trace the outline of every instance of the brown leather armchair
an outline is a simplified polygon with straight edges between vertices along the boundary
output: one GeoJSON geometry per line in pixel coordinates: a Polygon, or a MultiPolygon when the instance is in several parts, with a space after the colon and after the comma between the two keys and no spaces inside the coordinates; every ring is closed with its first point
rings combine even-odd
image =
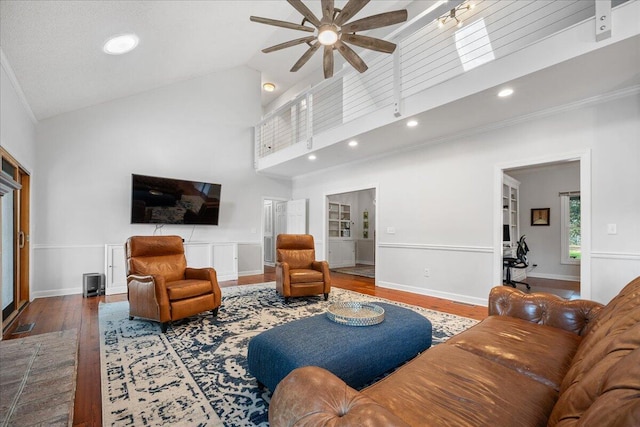
{"type": "Polygon", "coordinates": [[[284,296],[286,304],[290,297],[296,297],[323,294],[326,302],[330,291],[331,283],[328,261],[316,261],[313,235],[292,234],[279,234],[276,243],[277,260],[276,267],[276,291],[284,296]]]}
{"type": "Polygon", "coordinates": [[[169,322],[195,315],[210,309],[215,317],[221,304],[221,293],[217,280],[216,271],[212,268],[204,268],[196,269],[187,267],[182,238],[178,236],[133,236],[128,239],[125,245],[128,298],[130,307],[129,318],[138,317],[158,321],[162,323],[162,333],[166,331],[169,322]]]}

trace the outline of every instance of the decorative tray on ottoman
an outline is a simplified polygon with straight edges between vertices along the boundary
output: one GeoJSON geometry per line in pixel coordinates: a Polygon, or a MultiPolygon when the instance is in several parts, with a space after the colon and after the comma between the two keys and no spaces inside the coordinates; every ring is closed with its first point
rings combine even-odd
{"type": "Polygon", "coordinates": [[[328,318],[337,323],[352,326],[369,326],[381,323],[384,319],[384,309],[377,305],[371,303],[361,302],[338,302],[330,305],[327,312],[328,318]]]}

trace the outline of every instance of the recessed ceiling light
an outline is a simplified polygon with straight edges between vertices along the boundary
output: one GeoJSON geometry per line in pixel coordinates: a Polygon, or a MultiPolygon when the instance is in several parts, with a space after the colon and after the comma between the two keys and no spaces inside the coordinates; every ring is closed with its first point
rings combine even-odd
{"type": "Polygon", "coordinates": [[[106,41],[103,47],[103,51],[108,54],[113,55],[120,55],[129,52],[135,48],[139,44],[139,39],[136,34],[130,33],[132,34],[124,34],[112,37],[106,41]]]}
{"type": "Polygon", "coordinates": [[[311,160],[316,160],[317,156],[316,158],[316,155],[312,154],[308,156],[308,159],[311,160]]]}
{"type": "Polygon", "coordinates": [[[358,142],[356,140],[351,140],[348,144],[350,147],[354,147],[358,145],[358,142]]]}
{"type": "Polygon", "coordinates": [[[263,90],[267,92],[274,92],[276,88],[275,84],[268,82],[263,84],[263,90]]]}
{"type": "Polygon", "coordinates": [[[502,90],[498,93],[499,98],[500,97],[507,97],[513,94],[514,92],[514,90],[510,88],[506,88],[502,90]]]}
{"type": "Polygon", "coordinates": [[[418,122],[419,121],[411,119],[413,120],[410,120],[405,124],[409,127],[416,127],[418,124],[418,122]]]}

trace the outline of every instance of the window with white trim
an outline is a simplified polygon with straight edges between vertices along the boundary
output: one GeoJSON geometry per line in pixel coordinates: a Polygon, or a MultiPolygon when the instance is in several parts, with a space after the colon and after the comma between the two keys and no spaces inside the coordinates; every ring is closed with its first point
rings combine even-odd
{"type": "Polygon", "coordinates": [[[572,192],[560,193],[561,209],[561,264],[580,264],[581,256],[581,212],[580,191],[572,192]]]}

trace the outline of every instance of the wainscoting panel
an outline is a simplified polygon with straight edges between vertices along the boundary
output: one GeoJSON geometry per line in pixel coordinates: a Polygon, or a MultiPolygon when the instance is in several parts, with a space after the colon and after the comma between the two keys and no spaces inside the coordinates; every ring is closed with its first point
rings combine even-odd
{"type": "Polygon", "coordinates": [[[379,286],[479,305],[486,305],[489,292],[492,287],[502,283],[493,283],[493,247],[488,247],[421,244],[382,243],[378,244],[378,262],[376,266],[377,282],[379,286]]]}
{"type": "Polygon", "coordinates": [[[104,264],[105,260],[104,245],[40,245],[34,244],[33,249],[31,288],[31,300],[38,298],[77,294],[81,294],[83,290],[83,273],[104,273],[104,264]]]}
{"type": "Polygon", "coordinates": [[[258,242],[246,242],[242,243],[238,243],[238,275],[243,276],[259,274],[263,273],[262,245],[258,242]]]}
{"type": "Polygon", "coordinates": [[[594,251],[591,253],[592,265],[592,299],[605,304],[609,302],[624,286],[632,280],[640,275],[640,253],[630,253],[598,252],[594,251]]]}

